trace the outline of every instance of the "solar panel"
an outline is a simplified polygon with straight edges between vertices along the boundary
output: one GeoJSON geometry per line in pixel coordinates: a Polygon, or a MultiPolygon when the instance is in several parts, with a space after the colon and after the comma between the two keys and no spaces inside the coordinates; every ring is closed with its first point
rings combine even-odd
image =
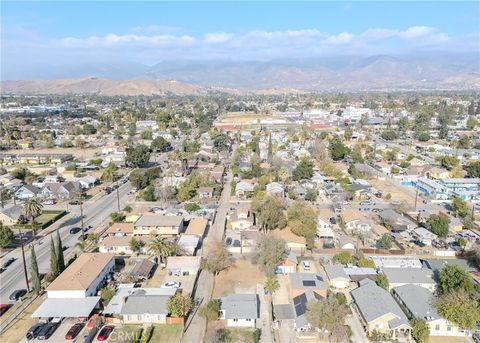
{"type": "Polygon", "coordinates": [[[312,287],[316,286],[316,282],[313,280],[303,280],[302,282],[304,287],[312,287]]]}

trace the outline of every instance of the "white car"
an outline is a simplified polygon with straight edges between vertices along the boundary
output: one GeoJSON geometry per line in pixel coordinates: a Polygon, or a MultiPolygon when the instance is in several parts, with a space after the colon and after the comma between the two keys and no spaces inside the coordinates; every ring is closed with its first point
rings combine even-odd
{"type": "Polygon", "coordinates": [[[305,261],[302,261],[304,271],[305,270],[310,270],[311,266],[309,261],[304,260],[305,261]]]}
{"type": "Polygon", "coordinates": [[[180,286],[180,282],[169,281],[169,282],[164,283],[162,286],[162,288],[179,288],[180,286]]]}

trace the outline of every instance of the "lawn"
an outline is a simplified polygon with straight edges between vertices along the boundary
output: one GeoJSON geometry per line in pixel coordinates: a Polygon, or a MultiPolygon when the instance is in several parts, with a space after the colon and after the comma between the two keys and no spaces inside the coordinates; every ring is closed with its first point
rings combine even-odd
{"type": "Polygon", "coordinates": [[[43,211],[41,215],[35,218],[35,223],[40,226],[42,226],[50,222],[50,224],[54,222],[60,218],[65,212],[66,211],[57,211],[51,210],[53,211],[43,211]]]}

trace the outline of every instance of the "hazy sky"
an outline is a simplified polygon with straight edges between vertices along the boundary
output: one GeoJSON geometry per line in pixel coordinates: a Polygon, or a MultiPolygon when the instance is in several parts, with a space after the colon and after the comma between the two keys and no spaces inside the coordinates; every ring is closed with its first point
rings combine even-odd
{"type": "Polygon", "coordinates": [[[228,59],[261,60],[346,54],[398,54],[422,51],[480,51],[480,2],[410,2],[273,2],[120,2],[116,1],[96,2],[40,2],[1,2],[1,46],[2,68],[30,68],[43,64],[76,64],[99,61],[120,60],[151,64],[165,60],[188,59],[228,59]]]}

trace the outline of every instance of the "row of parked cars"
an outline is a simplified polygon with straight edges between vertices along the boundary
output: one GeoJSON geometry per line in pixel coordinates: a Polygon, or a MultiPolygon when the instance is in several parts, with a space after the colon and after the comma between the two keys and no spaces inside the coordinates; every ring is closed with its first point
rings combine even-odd
{"type": "MultiPolygon", "coordinates": [[[[62,318],[54,318],[48,322],[40,322],[33,325],[27,332],[26,337],[28,341],[36,339],[41,340],[48,340],[53,335],[60,325],[62,318]]],[[[84,342],[92,342],[97,332],[97,327],[89,321],[86,323],[75,323],[68,331],[65,335],[65,340],[74,340],[86,326],[83,339],[84,342]]],[[[110,325],[104,325],[97,335],[97,341],[106,341],[114,329],[114,326],[110,325]]]]}

